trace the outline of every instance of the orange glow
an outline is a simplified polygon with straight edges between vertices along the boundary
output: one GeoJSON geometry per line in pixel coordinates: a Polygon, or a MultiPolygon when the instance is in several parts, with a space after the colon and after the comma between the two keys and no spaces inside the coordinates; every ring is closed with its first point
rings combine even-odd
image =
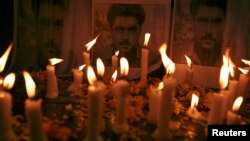
{"type": "Polygon", "coordinates": [[[220,76],[219,80],[220,86],[221,89],[225,89],[227,87],[229,78],[229,70],[228,63],[228,59],[224,54],[223,56],[223,64],[220,71],[220,76]]]}
{"type": "Polygon", "coordinates": [[[96,81],[96,76],[94,71],[92,67],[90,66],[88,66],[87,71],[87,78],[90,85],[94,85],[94,84],[96,81]]]}
{"type": "Polygon", "coordinates": [[[115,82],[117,77],[117,71],[116,69],[112,75],[111,80],[111,82],[115,82]]]}
{"type": "Polygon", "coordinates": [[[10,44],[5,52],[0,59],[0,73],[4,70],[7,60],[7,59],[12,48],[12,44],[10,44]]]}
{"type": "Polygon", "coordinates": [[[4,88],[11,89],[13,87],[15,80],[15,74],[13,73],[8,74],[5,78],[4,77],[3,84],[4,88]]]}
{"type": "Polygon", "coordinates": [[[243,69],[239,67],[237,68],[244,74],[248,74],[249,70],[243,69]]]}
{"type": "Polygon", "coordinates": [[[198,104],[199,98],[197,95],[193,93],[192,96],[191,102],[191,106],[189,106],[193,109],[196,108],[198,104]]]}
{"type": "Polygon", "coordinates": [[[26,71],[23,71],[23,74],[25,81],[26,90],[29,98],[33,98],[35,95],[36,91],[36,87],[35,83],[32,78],[30,74],[26,71]]]}
{"type": "Polygon", "coordinates": [[[97,74],[102,77],[103,76],[105,71],[105,67],[101,59],[99,58],[98,57],[96,61],[97,67],[97,74]]]}
{"type": "Polygon", "coordinates": [[[80,66],[79,65],[78,70],[82,71],[84,69],[85,65],[85,64],[80,66]]]}
{"type": "Polygon", "coordinates": [[[145,35],[144,44],[145,47],[149,45],[148,44],[151,34],[150,33],[146,33],[145,35]]]}
{"type": "Polygon", "coordinates": [[[119,51],[116,51],[115,54],[117,57],[119,55],[119,51]]]}
{"type": "Polygon", "coordinates": [[[191,59],[187,56],[185,54],[185,56],[187,63],[187,64],[190,69],[192,67],[192,63],[191,59]]]}
{"type": "Polygon", "coordinates": [[[157,89],[159,90],[163,89],[164,85],[164,83],[162,82],[160,82],[157,89]]]}
{"type": "Polygon", "coordinates": [[[243,101],[243,97],[241,96],[239,96],[234,102],[232,109],[232,111],[237,112],[239,109],[243,101]]]}
{"type": "Polygon", "coordinates": [[[129,68],[129,64],[126,58],[122,57],[121,56],[120,63],[120,68],[121,68],[120,72],[122,76],[126,76],[128,74],[129,68]]]}
{"type": "Polygon", "coordinates": [[[63,61],[63,59],[56,58],[53,58],[49,59],[49,61],[51,65],[55,65],[63,61]]]}
{"type": "Polygon", "coordinates": [[[166,55],[166,52],[167,46],[165,42],[159,49],[159,51],[161,55],[162,61],[166,70],[166,74],[169,75],[174,73],[175,69],[175,65],[171,59],[166,55]]]}
{"type": "Polygon", "coordinates": [[[85,45],[85,46],[88,52],[96,42],[100,34],[98,34],[94,39],[85,45]]]}

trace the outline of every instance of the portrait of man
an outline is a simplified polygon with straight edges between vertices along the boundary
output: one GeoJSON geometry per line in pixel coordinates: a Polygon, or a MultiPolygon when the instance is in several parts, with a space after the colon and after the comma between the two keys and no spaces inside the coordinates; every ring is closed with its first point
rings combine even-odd
{"type": "MultiPolygon", "coordinates": [[[[108,7],[102,11],[106,11],[106,15],[102,14],[105,12],[94,13],[97,18],[94,18],[94,22],[95,35],[99,34],[99,36],[96,44],[93,48],[92,58],[91,59],[93,67],[96,65],[96,60],[98,57],[101,58],[104,63],[108,67],[112,65],[112,55],[114,55],[116,51],[119,51],[118,58],[124,57],[128,60],[130,68],[135,68],[140,69],[141,65],[141,50],[143,46],[144,34],[147,32],[151,34],[148,47],[149,51],[149,58],[147,63],[149,67],[162,62],[158,49],[162,43],[167,40],[163,37],[164,29],[168,28],[164,26],[164,18],[160,19],[162,22],[156,23],[156,29],[152,23],[156,21],[150,21],[150,18],[159,18],[153,17],[148,17],[145,11],[153,9],[157,12],[160,8],[162,11],[166,10],[165,5],[160,5],[156,11],[156,7],[151,8],[146,6],[142,4],[115,3],[107,6],[108,7]],[[161,30],[157,25],[161,23],[161,30]],[[157,38],[160,34],[162,37],[157,38]],[[156,31],[159,34],[155,34],[156,31]]],[[[163,17],[166,15],[162,14],[158,17],[163,17]]]]}
{"type": "MultiPolygon", "coordinates": [[[[219,66],[221,65],[223,50],[223,39],[224,25],[226,20],[227,4],[227,0],[190,0],[188,4],[190,6],[185,9],[189,9],[190,19],[185,20],[191,23],[188,30],[186,30],[186,34],[179,35],[176,33],[176,36],[174,37],[173,50],[172,54],[175,62],[180,63],[186,63],[185,56],[186,55],[192,60],[193,64],[209,66],[219,66]],[[183,41],[177,41],[181,39],[183,41]]],[[[180,26],[176,25],[174,34],[180,29],[176,29],[180,26]]],[[[176,11],[179,12],[181,11],[176,11]]]]}

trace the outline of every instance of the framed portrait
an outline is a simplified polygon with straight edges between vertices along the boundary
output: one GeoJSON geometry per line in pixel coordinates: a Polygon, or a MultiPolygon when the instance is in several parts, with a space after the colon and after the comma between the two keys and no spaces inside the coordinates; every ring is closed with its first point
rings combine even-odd
{"type": "Polygon", "coordinates": [[[184,1],[180,0],[174,0],[174,13],[171,43],[169,50],[170,57],[177,64],[176,77],[183,78],[185,74],[180,68],[188,67],[187,66],[186,56],[192,60],[192,65],[196,75],[194,75],[194,83],[210,87],[219,87],[219,74],[223,61],[223,56],[229,50],[229,55],[235,66],[235,78],[237,79],[240,72],[238,71],[237,67],[245,65],[241,61],[242,58],[249,58],[249,51],[248,47],[249,41],[247,40],[249,33],[249,23],[249,16],[246,17],[243,13],[248,13],[249,9],[245,7],[250,3],[244,1],[222,0],[218,1],[214,0],[209,1],[195,0],[188,0],[184,1]]]}
{"type": "Polygon", "coordinates": [[[127,4],[142,4],[145,11],[145,21],[142,26],[140,39],[140,43],[143,44],[144,39],[144,35],[145,33],[149,33],[151,34],[150,39],[148,45],[148,47],[153,49],[156,50],[164,43],[168,43],[170,35],[169,33],[170,29],[171,4],[171,0],[157,0],[153,1],[149,0],[111,0],[108,1],[104,0],[93,0],[92,3],[92,9],[93,7],[92,16],[93,14],[92,23],[93,23],[92,30],[93,35],[96,36],[100,33],[100,38],[105,38],[99,40],[100,44],[104,45],[105,46],[109,46],[112,40],[108,37],[110,33],[109,25],[107,19],[107,12],[110,5],[110,4],[114,3],[127,4]]]}
{"type": "Polygon", "coordinates": [[[24,69],[37,71],[46,69],[46,67],[49,63],[48,59],[55,58],[64,59],[61,63],[56,65],[56,73],[60,76],[67,76],[72,74],[72,69],[83,64],[82,52],[86,43],[91,40],[92,36],[91,31],[92,24],[91,23],[91,12],[92,14],[91,5],[91,0],[82,1],[76,0],[29,0],[25,1],[14,1],[14,51],[11,64],[11,68],[14,70],[22,70],[24,69]]]}

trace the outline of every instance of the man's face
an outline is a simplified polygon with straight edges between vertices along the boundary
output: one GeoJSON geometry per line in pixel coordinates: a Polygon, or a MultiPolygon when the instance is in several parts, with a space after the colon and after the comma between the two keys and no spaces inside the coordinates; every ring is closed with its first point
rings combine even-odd
{"type": "Polygon", "coordinates": [[[222,10],[216,7],[200,6],[197,11],[197,13],[194,20],[194,35],[195,41],[197,46],[200,47],[208,49],[212,49],[219,46],[220,47],[221,46],[223,30],[224,18],[224,14],[222,10]]]}
{"type": "Polygon", "coordinates": [[[141,29],[140,31],[140,27],[136,18],[130,17],[126,17],[118,16],[117,18],[116,16],[112,29],[112,37],[113,45],[117,48],[118,48],[121,54],[125,54],[130,52],[132,48],[136,47],[138,45],[141,29]]]}
{"type": "Polygon", "coordinates": [[[38,20],[38,35],[37,44],[39,48],[39,55],[40,61],[41,59],[43,63],[48,62],[47,60],[54,57],[58,57],[61,53],[61,48],[63,21],[63,11],[62,7],[45,4],[41,4],[39,11],[38,20]]]}

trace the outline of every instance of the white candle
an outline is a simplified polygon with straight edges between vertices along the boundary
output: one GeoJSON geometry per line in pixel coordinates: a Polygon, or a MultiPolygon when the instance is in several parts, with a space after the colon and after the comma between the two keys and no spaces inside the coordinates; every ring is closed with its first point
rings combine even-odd
{"type": "Polygon", "coordinates": [[[243,96],[242,98],[241,96],[237,98],[234,102],[233,107],[232,105],[232,110],[228,110],[227,115],[227,124],[241,124],[241,117],[238,113],[237,115],[237,111],[238,111],[243,100],[243,96]]]}
{"type": "Polygon", "coordinates": [[[177,84],[177,80],[172,77],[171,74],[173,74],[175,70],[175,65],[172,61],[166,54],[166,44],[164,43],[159,49],[159,51],[161,55],[162,61],[166,70],[166,75],[163,79],[164,86],[162,90],[162,94],[160,102],[160,109],[158,113],[157,128],[155,132],[153,134],[154,139],[158,141],[165,140],[170,140],[171,137],[169,133],[169,124],[171,117],[173,106],[173,100],[175,93],[177,84]]]}
{"type": "Polygon", "coordinates": [[[56,98],[58,95],[58,90],[57,79],[55,73],[55,67],[51,65],[47,65],[46,69],[47,67],[47,92],[45,97],[48,98],[56,98]]]}
{"type": "Polygon", "coordinates": [[[58,90],[57,79],[55,73],[55,67],[54,65],[59,63],[63,61],[63,59],[53,58],[51,59],[49,59],[50,65],[48,65],[46,66],[47,72],[47,92],[45,96],[47,98],[56,98],[58,95],[58,90]]]}
{"type": "Polygon", "coordinates": [[[116,121],[114,126],[114,130],[115,132],[120,134],[125,132],[128,131],[127,118],[127,106],[126,108],[127,102],[127,96],[129,93],[129,83],[125,80],[119,80],[113,85],[112,90],[117,98],[117,102],[116,117],[116,121]]]}
{"type": "Polygon", "coordinates": [[[12,97],[9,92],[4,91],[0,91],[0,118],[1,116],[0,125],[0,140],[10,140],[10,134],[8,133],[12,132],[11,127],[11,121],[12,101],[12,97]]]}
{"type": "MultiPolygon", "coordinates": [[[[126,108],[127,102],[127,95],[129,95],[129,83],[124,79],[120,79],[122,80],[119,80],[115,83],[114,83],[112,87],[112,91],[117,98],[117,104],[116,115],[116,121],[113,127],[114,132],[118,133],[119,134],[123,133],[128,131],[127,116],[127,111],[126,113],[127,107],[126,108]]],[[[120,62],[121,70],[120,68],[120,73],[122,77],[125,77],[128,73],[129,69],[129,65],[127,59],[123,57],[121,57],[120,62]]]]}
{"type": "Polygon", "coordinates": [[[90,53],[89,52],[90,50],[96,42],[98,37],[100,36],[98,34],[94,39],[85,45],[86,49],[83,53],[83,59],[86,66],[87,68],[90,64],[90,53]]]}
{"type": "Polygon", "coordinates": [[[229,83],[228,90],[230,91],[229,95],[230,94],[228,97],[227,107],[229,107],[226,109],[230,109],[232,107],[234,100],[235,98],[236,100],[237,94],[238,81],[236,80],[230,80],[229,83]]]}
{"type": "Polygon", "coordinates": [[[177,84],[177,80],[170,76],[163,78],[163,80],[164,86],[162,90],[162,94],[160,104],[160,108],[159,115],[157,123],[157,128],[158,126],[159,133],[165,133],[163,132],[168,131],[169,122],[170,120],[173,107],[173,100],[175,93],[177,84]],[[167,106],[169,108],[166,108],[166,104],[167,106]]]}
{"type": "Polygon", "coordinates": [[[148,56],[149,52],[148,48],[147,48],[150,36],[150,35],[151,34],[147,33],[146,32],[144,42],[144,46],[141,50],[141,83],[144,83],[144,85],[147,81],[148,65],[148,56]]]}
{"type": "Polygon", "coordinates": [[[148,48],[142,48],[141,51],[141,80],[142,82],[146,82],[147,81],[147,77],[148,65],[148,55],[149,51],[148,48]]]}
{"type": "Polygon", "coordinates": [[[227,110],[226,111],[226,106],[227,94],[223,93],[214,93],[212,99],[212,101],[209,114],[208,123],[209,124],[224,124],[225,114],[227,110]]]}
{"type": "Polygon", "coordinates": [[[117,51],[116,50],[115,55],[112,56],[112,73],[117,69],[118,65],[118,57],[119,51],[117,51]]]}
{"type": "Polygon", "coordinates": [[[149,96],[149,112],[147,116],[147,119],[149,123],[153,123],[155,124],[157,120],[157,117],[159,109],[159,105],[161,97],[161,90],[163,87],[163,82],[161,82],[158,87],[159,88],[154,88],[154,86],[150,85],[148,90],[149,96]]]}
{"type": "Polygon", "coordinates": [[[86,65],[87,66],[91,65],[90,64],[90,56],[89,52],[85,51],[84,53],[83,51],[83,58],[84,62],[86,65]]]}
{"type": "Polygon", "coordinates": [[[102,104],[101,97],[102,87],[98,84],[96,82],[96,77],[93,68],[90,66],[88,66],[87,69],[87,77],[90,85],[88,88],[88,111],[87,128],[87,133],[86,140],[88,141],[97,140],[101,140],[101,138],[99,134],[100,130],[101,116],[101,102],[102,104]]]}
{"type": "Polygon", "coordinates": [[[10,93],[6,91],[2,90],[2,88],[10,89],[13,87],[15,79],[15,75],[14,73],[10,73],[1,81],[1,85],[3,86],[0,90],[0,118],[1,116],[0,125],[0,140],[3,141],[13,140],[14,135],[11,128],[12,104],[12,97],[10,93]]]}
{"type": "Polygon", "coordinates": [[[25,104],[25,112],[29,128],[30,138],[31,141],[46,141],[47,139],[42,129],[42,112],[41,105],[42,101],[43,100],[39,99],[38,100],[32,99],[35,95],[36,90],[36,86],[32,78],[28,72],[26,71],[23,72],[23,73],[25,80],[26,89],[28,96],[31,99],[26,99],[25,104]]]}
{"type": "Polygon", "coordinates": [[[244,98],[246,96],[248,85],[249,78],[248,74],[248,70],[246,70],[239,68],[239,69],[244,73],[240,74],[239,79],[237,91],[237,97],[240,96],[242,96],[244,98]]]}
{"type": "Polygon", "coordinates": [[[77,69],[73,69],[73,77],[74,81],[73,79],[74,83],[73,81],[74,85],[79,86],[82,84],[83,78],[83,72],[81,70],[77,69]]]}

